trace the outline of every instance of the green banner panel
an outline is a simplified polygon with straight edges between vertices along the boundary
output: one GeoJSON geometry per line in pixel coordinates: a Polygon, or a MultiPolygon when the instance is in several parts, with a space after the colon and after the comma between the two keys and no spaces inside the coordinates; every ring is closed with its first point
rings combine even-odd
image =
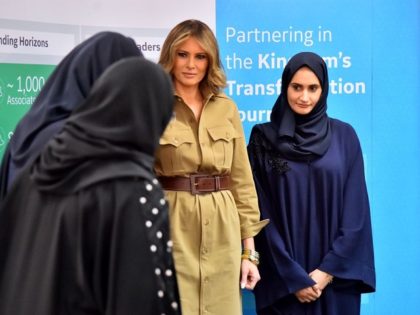
{"type": "Polygon", "coordinates": [[[0,157],[2,157],[8,141],[13,134],[13,131],[17,123],[30,107],[49,76],[55,68],[55,65],[11,64],[0,64],[0,157]]]}

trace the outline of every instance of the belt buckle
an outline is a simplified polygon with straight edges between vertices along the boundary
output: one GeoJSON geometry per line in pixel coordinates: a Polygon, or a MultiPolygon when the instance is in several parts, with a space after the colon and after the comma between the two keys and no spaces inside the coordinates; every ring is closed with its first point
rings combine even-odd
{"type": "Polygon", "coordinates": [[[193,174],[191,175],[190,176],[190,182],[191,192],[193,195],[197,194],[208,193],[217,191],[221,190],[221,181],[220,183],[221,177],[219,176],[213,176],[198,174],[193,174]],[[197,179],[201,179],[200,178],[206,179],[211,182],[212,182],[212,186],[210,187],[206,187],[205,185],[199,189],[197,188],[199,184],[198,185],[197,179]]]}
{"type": "Polygon", "coordinates": [[[203,175],[197,174],[190,174],[189,179],[190,177],[190,181],[191,193],[194,195],[201,193],[197,190],[198,183],[196,181],[197,178],[203,177],[203,175]]]}

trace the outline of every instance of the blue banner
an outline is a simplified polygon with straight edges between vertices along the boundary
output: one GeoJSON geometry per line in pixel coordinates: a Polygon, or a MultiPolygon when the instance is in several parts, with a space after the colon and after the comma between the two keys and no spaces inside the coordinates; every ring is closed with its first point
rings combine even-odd
{"type": "MultiPolygon", "coordinates": [[[[420,96],[420,1],[408,0],[403,3],[390,0],[345,0],[341,1],[325,0],[316,1],[302,0],[293,1],[277,0],[237,0],[216,1],[216,28],[222,59],[228,78],[228,85],[224,92],[238,103],[247,139],[253,124],[268,121],[271,109],[280,92],[282,71],[290,57],[301,51],[312,51],[322,56],[328,65],[330,88],[328,100],[328,115],[347,122],[354,127],[360,139],[364,155],[366,176],[371,203],[377,276],[377,293],[362,295],[362,314],[418,314],[420,303],[413,295],[420,280],[417,270],[420,260],[420,232],[418,227],[420,203],[418,184],[420,180],[420,108],[417,103],[420,96]]],[[[255,314],[252,293],[244,292],[244,313],[248,315],[255,314]]]]}

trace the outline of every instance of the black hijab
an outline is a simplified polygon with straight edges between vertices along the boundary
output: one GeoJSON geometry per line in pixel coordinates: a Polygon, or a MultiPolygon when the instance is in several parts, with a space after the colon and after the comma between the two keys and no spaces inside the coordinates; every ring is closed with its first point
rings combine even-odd
{"type": "Polygon", "coordinates": [[[312,160],[323,155],[328,150],[331,139],[329,121],[327,113],[327,102],[328,88],[329,84],[327,67],[323,59],[315,53],[309,52],[303,52],[297,54],[290,59],[283,72],[281,93],[274,106],[271,115],[271,123],[263,127],[262,131],[273,147],[277,149],[283,156],[292,160],[312,160]],[[287,101],[287,90],[290,82],[297,71],[304,66],[310,68],[318,78],[321,84],[322,92],[319,100],[312,111],[306,115],[301,115],[294,113],[287,101]]]}
{"type": "Polygon", "coordinates": [[[172,86],[170,78],[159,65],[139,57],[133,57],[113,64],[96,82],[85,102],[74,111],[65,124],[62,131],[49,142],[31,168],[31,177],[35,182],[40,190],[64,194],[74,192],[87,186],[108,179],[122,177],[140,177],[150,179],[154,178],[153,169],[155,151],[159,143],[159,139],[171,117],[173,109],[173,97],[172,86]]]}
{"type": "Polygon", "coordinates": [[[5,152],[1,168],[2,177],[0,191],[4,195],[14,179],[23,168],[36,158],[45,145],[62,127],[66,119],[79,104],[84,101],[95,81],[110,65],[117,61],[127,57],[142,55],[133,39],[114,32],[99,32],[77,46],[59,63],[29,110],[16,127],[13,135],[5,152]]]}

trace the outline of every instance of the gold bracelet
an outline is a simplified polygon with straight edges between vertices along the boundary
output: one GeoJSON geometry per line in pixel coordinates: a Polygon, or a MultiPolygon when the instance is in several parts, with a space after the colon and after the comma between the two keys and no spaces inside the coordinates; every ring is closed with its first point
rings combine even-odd
{"type": "Polygon", "coordinates": [[[259,254],[257,251],[250,249],[243,249],[241,257],[241,259],[246,259],[250,261],[257,266],[259,265],[259,254]]]}

